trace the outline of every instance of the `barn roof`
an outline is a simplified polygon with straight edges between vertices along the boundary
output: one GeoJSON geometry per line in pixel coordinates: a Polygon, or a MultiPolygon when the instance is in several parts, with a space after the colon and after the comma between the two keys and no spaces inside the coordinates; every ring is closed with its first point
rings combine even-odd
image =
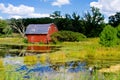
{"type": "Polygon", "coordinates": [[[48,32],[48,30],[51,24],[29,24],[26,29],[25,35],[26,34],[47,34],[48,32]]]}

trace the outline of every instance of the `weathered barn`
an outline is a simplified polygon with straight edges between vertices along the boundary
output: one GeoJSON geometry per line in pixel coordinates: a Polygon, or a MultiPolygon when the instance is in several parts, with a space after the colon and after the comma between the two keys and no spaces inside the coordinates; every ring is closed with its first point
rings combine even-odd
{"type": "Polygon", "coordinates": [[[58,30],[55,24],[53,23],[49,23],[51,24],[29,24],[26,29],[26,32],[25,33],[28,40],[28,42],[35,43],[37,42],[48,43],[51,41],[51,36],[50,38],[51,34],[52,34],[58,31],[58,30]]]}

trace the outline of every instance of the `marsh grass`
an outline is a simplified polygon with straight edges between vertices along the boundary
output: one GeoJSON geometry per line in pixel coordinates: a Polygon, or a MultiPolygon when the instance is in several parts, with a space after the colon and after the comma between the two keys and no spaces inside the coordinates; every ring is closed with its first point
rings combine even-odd
{"type": "Polygon", "coordinates": [[[7,38],[0,38],[0,44],[9,44],[10,45],[15,44],[20,45],[18,44],[23,44],[22,40],[24,39],[20,38],[9,38],[5,37],[7,38]]]}
{"type": "Polygon", "coordinates": [[[1,72],[0,70],[1,75],[0,73],[0,80],[120,80],[120,73],[114,74],[116,73],[103,73],[103,74],[96,72],[91,75],[88,73],[80,73],[82,72],[76,73],[65,73],[65,72],[57,74],[56,72],[56,74],[50,73],[52,74],[47,74],[47,73],[43,75],[39,76],[41,75],[37,75],[37,73],[32,73],[28,75],[31,77],[27,77],[27,74],[25,78],[25,73],[23,72],[19,73],[21,72],[7,72],[9,71],[5,72],[1,72]],[[50,77],[51,76],[53,77],[50,77]]]}
{"type": "Polygon", "coordinates": [[[3,70],[4,70],[3,59],[0,58],[0,71],[3,70]]]}
{"type": "Polygon", "coordinates": [[[24,63],[27,65],[35,65],[36,64],[38,60],[37,61],[37,56],[31,55],[29,56],[24,56],[24,63]]]}
{"type": "MultiPolygon", "coordinates": [[[[87,62],[87,65],[90,66],[95,66],[98,68],[96,69],[107,68],[105,67],[109,68],[111,65],[120,64],[120,45],[119,45],[112,47],[104,47],[99,44],[99,38],[90,38],[84,41],[78,42],[65,42],[57,44],[54,45],[59,46],[57,45],[62,46],[58,51],[50,53],[51,54],[41,54],[38,56],[30,55],[32,56],[27,56],[23,57],[24,59],[24,63],[27,65],[34,65],[38,62],[42,62],[40,63],[45,64],[46,62],[47,61],[53,64],[58,63],[56,62],[60,62],[77,61],[75,60],[83,61],[87,62]]],[[[19,77],[19,80],[24,80],[26,79],[23,79],[23,75],[24,73],[21,74],[17,72],[12,72],[14,73],[8,72],[9,70],[13,70],[14,67],[6,66],[7,68],[4,70],[8,70],[6,71],[0,72],[1,73],[0,76],[4,75],[3,76],[0,80],[17,80],[19,77]]],[[[114,73],[109,72],[107,73],[102,73],[103,78],[105,78],[102,80],[120,80],[120,72],[114,73]]],[[[7,39],[0,38],[0,44],[10,44],[8,43],[17,44],[25,44],[18,38],[14,39],[10,38],[5,38],[7,39]]],[[[78,74],[80,78],[77,79],[79,80],[88,80],[89,76],[80,75],[78,74]]],[[[98,78],[99,72],[98,72],[94,74],[91,80],[99,80],[98,78]]],[[[0,60],[0,67],[1,69],[4,68],[3,63],[1,58],[0,60]]],[[[37,78],[31,74],[31,78],[26,80],[36,80],[37,78]]],[[[62,78],[58,77],[53,80],[68,80],[62,78]]],[[[38,79],[39,80],[43,80],[40,76],[38,79]]],[[[50,80],[48,79],[46,78],[46,80],[50,80]]],[[[36,45],[35,43],[34,45],[36,45]]],[[[50,43],[49,45],[51,45],[50,43]]],[[[75,80],[77,80],[76,78],[75,80]]]]}
{"type": "Polygon", "coordinates": [[[85,41],[73,43],[68,43],[70,42],[63,43],[63,45],[66,45],[62,47],[61,52],[64,52],[68,58],[69,57],[78,59],[87,60],[97,61],[101,60],[105,61],[109,60],[108,61],[110,60],[115,61],[119,61],[120,59],[120,45],[119,45],[112,47],[104,47],[99,44],[99,38],[91,38],[93,39],[89,39],[85,41]]]}
{"type": "Polygon", "coordinates": [[[53,63],[58,62],[65,62],[75,60],[85,61],[89,64],[87,65],[96,65],[102,67],[107,67],[113,64],[119,64],[120,62],[120,45],[119,45],[112,47],[104,47],[99,44],[99,38],[90,38],[84,41],[78,42],[64,42],[60,44],[57,45],[63,46],[58,51],[50,53],[51,54],[41,54],[39,60],[40,62],[41,60],[44,64],[44,62],[49,60],[49,61],[53,63]]]}

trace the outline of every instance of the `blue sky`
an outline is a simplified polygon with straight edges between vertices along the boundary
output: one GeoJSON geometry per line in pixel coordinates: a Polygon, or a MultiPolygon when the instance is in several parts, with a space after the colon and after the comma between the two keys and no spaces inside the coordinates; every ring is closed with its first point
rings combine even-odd
{"type": "Polygon", "coordinates": [[[79,14],[81,15],[79,16],[83,16],[83,13],[90,9],[91,6],[94,6],[99,8],[101,12],[102,13],[107,17],[113,14],[115,14],[115,12],[119,12],[120,10],[120,4],[119,6],[120,0],[0,0],[0,18],[4,19],[13,18],[25,18],[42,17],[47,17],[55,11],[61,11],[62,15],[67,14],[65,13],[69,14],[73,14],[71,13],[75,12],[79,14]]]}

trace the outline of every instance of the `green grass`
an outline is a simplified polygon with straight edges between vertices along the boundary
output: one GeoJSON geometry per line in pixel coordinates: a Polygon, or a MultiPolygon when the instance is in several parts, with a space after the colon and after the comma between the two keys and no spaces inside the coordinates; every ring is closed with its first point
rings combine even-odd
{"type": "Polygon", "coordinates": [[[7,38],[0,38],[0,44],[13,45],[22,45],[26,43],[23,43],[23,38],[9,38],[5,37],[7,38]]]}
{"type": "MultiPolygon", "coordinates": [[[[88,38],[87,40],[79,42],[65,42],[57,44],[48,44],[51,45],[58,46],[62,46],[59,51],[53,52],[50,54],[41,54],[39,59],[36,59],[43,63],[47,60],[48,57],[50,61],[50,62],[54,64],[58,62],[64,62],[78,60],[82,61],[86,61],[89,67],[90,66],[95,66],[99,69],[104,68],[112,66],[110,65],[120,64],[120,45],[117,45],[113,47],[104,47],[99,44],[99,38],[88,38]]],[[[45,45],[43,44],[30,44],[24,43],[22,38],[0,38],[0,44],[15,45],[26,45],[24,46],[31,45],[35,45],[46,46],[46,43],[45,45]]],[[[104,73],[105,75],[105,79],[103,80],[120,80],[120,75],[119,75],[120,73],[118,72],[116,73],[104,73]]],[[[30,65],[29,60],[32,60],[31,57],[25,57],[26,62],[27,62],[29,63],[25,63],[30,65]]],[[[4,75],[9,77],[9,75],[14,77],[14,73],[10,75],[10,74],[7,73],[4,75]]],[[[94,77],[97,78],[92,80],[98,80],[96,74],[97,76],[97,72],[94,77]]],[[[30,80],[35,80],[33,75],[33,78],[30,80]]],[[[89,80],[84,78],[84,79],[81,80],[89,80]]],[[[36,61],[36,60],[34,56],[34,61],[36,61]]],[[[0,65],[2,65],[2,62],[0,62],[0,65]]],[[[20,77],[19,73],[18,76],[19,77],[20,77]]],[[[16,79],[12,79],[11,80],[15,80],[16,79]]],[[[58,80],[60,79],[56,79],[54,80],[58,80]]],[[[15,73],[16,75],[18,74],[16,73],[15,73]]],[[[9,79],[7,80],[10,80],[10,77],[9,79]]],[[[32,63],[31,64],[35,64],[33,63],[32,63]]],[[[81,77],[83,77],[82,75],[81,77]]],[[[1,78],[0,80],[2,80],[1,78]]]]}
{"type": "MultiPolygon", "coordinates": [[[[50,56],[50,58],[54,55],[55,55],[57,59],[57,56],[62,56],[60,55],[61,53],[63,57],[64,54],[64,58],[65,62],[67,60],[78,60],[89,61],[89,63],[96,64],[102,63],[109,64],[110,59],[111,61],[110,65],[111,64],[113,64],[111,63],[116,61],[118,64],[120,60],[120,45],[119,45],[112,47],[104,47],[99,44],[99,38],[88,38],[87,40],[79,42],[65,42],[57,44],[48,44],[49,45],[52,46],[62,46],[59,51],[53,52],[51,54],[45,55],[45,57],[48,56],[50,56]]],[[[38,44],[24,43],[22,38],[0,38],[0,44],[15,45],[22,45],[26,46],[30,45],[34,45],[47,46],[47,45],[47,44],[38,44]]],[[[59,61],[59,58],[56,60],[59,61]]],[[[60,60],[61,62],[61,59],[60,60]]]]}
{"type": "Polygon", "coordinates": [[[69,77],[74,76],[74,79],[71,80],[120,80],[120,73],[114,74],[116,73],[106,73],[102,74],[97,72],[94,72],[92,76],[88,73],[89,74],[79,72],[77,73],[70,73],[62,72],[64,73],[59,73],[59,76],[58,74],[56,78],[56,76],[54,73],[54,77],[52,74],[52,79],[49,79],[49,77],[42,75],[44,76],[37,76],[34,74],[33,73],[29,74],[30,78],[29,79],[25,78],[27,79],[24,78],[25,74],[25,72],[18,72],[4,71],[0,71],[1,75],[0,73],[0,80],[67,80],[68,78],[69,77]]]}

